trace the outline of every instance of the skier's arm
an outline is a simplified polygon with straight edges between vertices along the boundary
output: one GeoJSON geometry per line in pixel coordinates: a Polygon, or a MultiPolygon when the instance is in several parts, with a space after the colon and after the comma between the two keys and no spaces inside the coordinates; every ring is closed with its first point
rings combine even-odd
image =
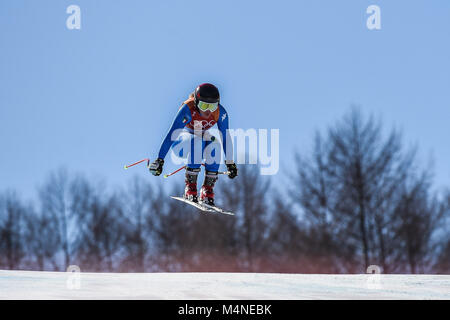
{"type": "Polygon", "coordinates": [[[162,143],[158,154],[158,158],[164,159],[168,152],[170,147],[173,143],[172,139],[172,135],[175,130],[181,129],[187,125],[192,119],[191,113],[188,105],[184,104],[180,109],[177,114],[167,134],[162,143]]]}
{"type": "Polygon", "coordinates": [[[219,105],[220,111],[219,118],[217,122],[217,124],[218,128],[221,133],[223,150],[225,155],[225,163],[228,163],[233,162],[233,142],[231,138],[231,136],[228,129],[229,129],[229,122],[228,115],[225,109],[222,105],[219,105]]]}

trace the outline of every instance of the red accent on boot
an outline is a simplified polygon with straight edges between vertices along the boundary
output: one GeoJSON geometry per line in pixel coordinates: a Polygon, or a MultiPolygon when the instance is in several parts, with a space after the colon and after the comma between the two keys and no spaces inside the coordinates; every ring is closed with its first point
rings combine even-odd
{"type": "Polygon", "coordinates": [[[197,184],[195,183],[186,183],[185,192],[185,198],[186,198],[191,195],[193,196],[197,196],[197,184]]]}
{"type": "Polygon", "coordinates": [[[205,199],[206,198],[210,198],[214,199],[213,187],[209,186],[203,185],[200,192],[200,198],[203,202],[205,199]]]}

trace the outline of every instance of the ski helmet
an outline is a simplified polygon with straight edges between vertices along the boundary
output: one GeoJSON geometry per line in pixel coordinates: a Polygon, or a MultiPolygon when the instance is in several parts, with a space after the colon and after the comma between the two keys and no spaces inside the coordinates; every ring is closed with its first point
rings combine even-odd
{"type": "Polygon", "coordinates": [[[219,91],[215,85],[208,83],[203,83],[196,88],[194,94],[194,102],[197,107],[200,100],[206,102],[211,103],[215,103],[220,101],[220,96],[219,91]]]}

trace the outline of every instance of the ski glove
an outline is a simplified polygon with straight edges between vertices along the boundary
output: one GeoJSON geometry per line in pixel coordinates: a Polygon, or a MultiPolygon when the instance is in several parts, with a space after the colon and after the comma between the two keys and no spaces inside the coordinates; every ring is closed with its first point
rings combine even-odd
{"type": "Polygon", "coordinates": [[[231,179],[235,178],[238,174],[238,171],[235,163],[230,163],[226,164],[228,172],[229,172],[228,177],[231,179]]]}
{"type": "Polygon", "coordinates": [[[162,172],[163,168],[164,160],[160,158],[157,158],[149,167],[149,171],[155,176],[159,176],[162,172]]]}

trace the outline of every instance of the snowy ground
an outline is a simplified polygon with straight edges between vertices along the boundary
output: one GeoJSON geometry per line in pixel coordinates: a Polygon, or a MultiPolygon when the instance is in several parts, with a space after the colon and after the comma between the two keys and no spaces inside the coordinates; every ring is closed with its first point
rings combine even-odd
{"type": "Polygon", "coordinates": [[[450,275],[320,275],[241,273],[128,273],[70,273],[19,271],[0,271],[0,299],[192,299],[242,299],[281,300],[298,299],[450,299],[450,275]]]}

